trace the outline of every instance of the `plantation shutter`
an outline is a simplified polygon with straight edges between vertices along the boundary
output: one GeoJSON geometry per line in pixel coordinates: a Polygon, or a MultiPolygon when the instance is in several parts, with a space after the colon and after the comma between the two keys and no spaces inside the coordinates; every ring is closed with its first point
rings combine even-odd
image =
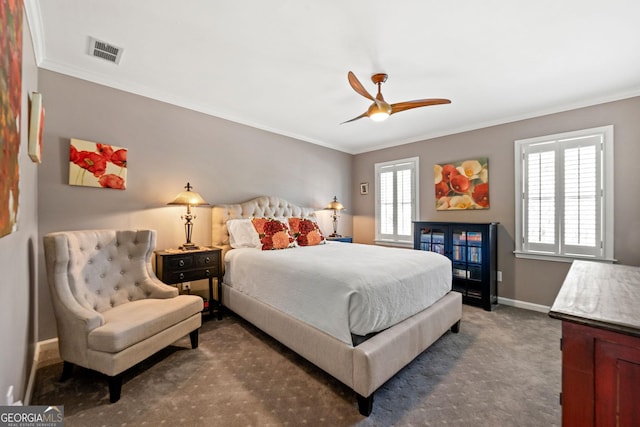
{"type": "Polygon", "coordinates": [[[380,173],[380,233],[384,235],[394,235],[394,188],[393,184],[394,180],[394,172],[391,170],[380,173]]]}
{"type": "Polygon", "coordinates": [[[553,146],[546,144],[531,146],[526,155],[525,168],[526,172],[525,205],[525,213],[527,217],[525,235],[528,249],[549,252],[554,252],[557,246],[556,207],[556,152],[553,146]]]}
{"type": "Polygon", "coordinates": [[[397,181],[397,234],[401,236],[411,236],[412,232],[413,198],[413,185],[412,180],[413,170],[411,169],[398,170],[396,177],[397,181]]]}
{"type": "Polygon", "coordinates": [[[376,241],[407,243],[412,243],[413,221],[417,214],[417,157],[393,162],[388,162],[375,165],[376,177],[376,241]]]}
{"type": "Polygon", "coordinates": [[[599,256],[602,250],[601,237],[601,197],[602,192],[601,179],[601,137],[596,135],[562,142],[564,165],[564,214],[563,253],[570,254],[599,256]]]}
{"type": "Polygon", "coordinates": [[[524,222],[522,247],[525,251],[567,255],[602,256],[602,178],[602,136],[598,134],[564,140],[546,141],[527,145],[523,150],[522,164],[524,173],[522,198],[524,222]]]}

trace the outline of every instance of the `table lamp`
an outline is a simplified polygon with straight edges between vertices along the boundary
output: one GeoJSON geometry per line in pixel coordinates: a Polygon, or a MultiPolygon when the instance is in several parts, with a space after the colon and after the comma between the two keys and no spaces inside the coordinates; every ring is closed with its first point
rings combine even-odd
{"type": "Polygon", "coordinates": [[[209,205],[197,192],[191,191],[193,187],[189,183],[185,186],[186,190],[178,194],[173,201],[167,203],[170,205],[187,205],[187,213],[180,218],[185,220],[185,228],[186,242],[179,248],[183,250],[192,250],[197,249],[197,246],[191,242],[193,226],[192,220],[196,218],[196,216],[191,214],[191,207],[196,206],[209,205]]]}
{"type": "Polygon", "coordinates": [[[344,210],[344,206],[338,201],[335,195],[333,200],[325,209],[329,210],[333,210],[332,218],[333,222],[333,233],[328,237],[342,237],[341,235],[337,234],[337,230],[338,214],[339,211],[344,210]]]}

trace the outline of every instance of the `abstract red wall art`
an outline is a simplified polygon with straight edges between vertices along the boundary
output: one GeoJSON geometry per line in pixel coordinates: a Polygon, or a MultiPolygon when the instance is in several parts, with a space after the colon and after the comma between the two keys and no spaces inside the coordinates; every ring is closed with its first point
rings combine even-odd
{"type": "Polygon", "coordinates": [[[0,237],[10,234],[17,229],[17,222],[19,202],[19,170],[18,155],[20,147],[20,118],[22,103],[22,34],[23,6],[21,0],[3,0],[0,4],[0,237]]]}

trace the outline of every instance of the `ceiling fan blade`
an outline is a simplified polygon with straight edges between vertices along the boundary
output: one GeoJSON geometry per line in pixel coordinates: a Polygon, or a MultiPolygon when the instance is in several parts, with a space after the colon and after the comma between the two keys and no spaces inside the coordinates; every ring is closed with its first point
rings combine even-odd
{"type": "Polygon", "coordinates": [[[341,123],[342,124],[349,123],[364,117],[367,117],[367,112],[364,113],[356,117],[341,123]]]}
{"type": "Polygon", "coordinates": [[[348,80],[351,86],[356,92],[370,100],[375,101],[374,97],[367,92],[366,90],[357,78],[353,72],[349,71],[348,74],[348,80]]]}
{"type": "Polygon", "coordinates": [[[452,102],[447,99],[437,99],[428,99],[416,100],[391,104],[391,114],[415,108],[434,105],[443,104],[448,104],[452,102]]]}

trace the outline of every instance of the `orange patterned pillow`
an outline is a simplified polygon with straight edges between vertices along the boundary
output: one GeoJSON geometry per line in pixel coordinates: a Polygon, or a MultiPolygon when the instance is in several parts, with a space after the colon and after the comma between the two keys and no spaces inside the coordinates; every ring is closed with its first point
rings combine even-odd
{"type": "Polygon", "coordinates": [[[316,222],[308,219],[294,218],[293,217],[288,220],[291,231],[297,243],[301,246],[313,246],[325,243],[325,239],[316,222]]]}
{"type": "Polygon", "coordinates": [[[269,250],[290,248],[295,246],[295,241],[289,232],[289,230],[286,224],[276,219],[270,218],[253,218],[252,221],[253,225],[258,233],[262,246],[262,250],[269,250]]]}

